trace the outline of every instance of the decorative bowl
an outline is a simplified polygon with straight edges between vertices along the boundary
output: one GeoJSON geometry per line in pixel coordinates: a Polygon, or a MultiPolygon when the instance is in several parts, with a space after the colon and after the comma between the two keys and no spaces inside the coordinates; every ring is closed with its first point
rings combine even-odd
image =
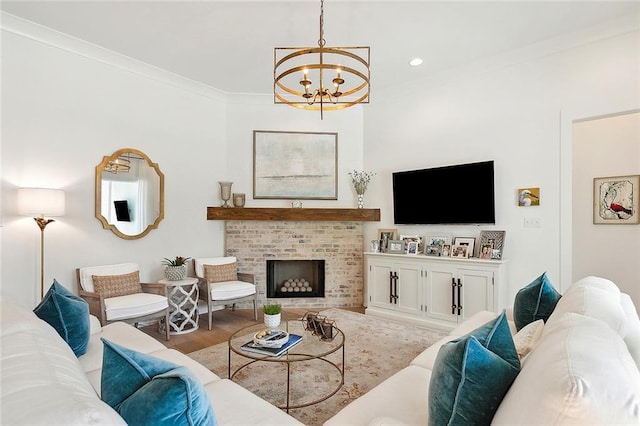
{"type": "Polygon", "coordinates": [[[255,345],[257,345],[268,348],[279,348],[283,346],[289,339],[289,333],[281,330],[274,330],[266,330],[255,333],[253,341],[255,345]],[[270,334],[266,334],[267,331],[270,331],[270,334]]]}

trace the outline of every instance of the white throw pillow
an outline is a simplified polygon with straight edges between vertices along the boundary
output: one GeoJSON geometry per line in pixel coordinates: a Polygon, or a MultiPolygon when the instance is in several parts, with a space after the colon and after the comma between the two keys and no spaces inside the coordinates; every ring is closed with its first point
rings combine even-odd
{"type": "Polygon", "coordinates": [[[514,335],[514,342],[518,355],[521,361],[527,356],[536,344],[542,335],[544,324],[544,320],[537,320],[527,325],[514,335]]]}

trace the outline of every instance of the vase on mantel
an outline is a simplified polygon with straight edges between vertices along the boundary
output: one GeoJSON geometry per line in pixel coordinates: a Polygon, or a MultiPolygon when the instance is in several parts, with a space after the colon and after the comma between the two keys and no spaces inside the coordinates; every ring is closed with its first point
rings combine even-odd
{"type": "Polygon", "coordinates": [[[366,190],[366,184],[360,183],[355,183],[354,186],[355,190],[357,194],[357,208],[360,209],[364,208],[364,194],[366,190]]]}

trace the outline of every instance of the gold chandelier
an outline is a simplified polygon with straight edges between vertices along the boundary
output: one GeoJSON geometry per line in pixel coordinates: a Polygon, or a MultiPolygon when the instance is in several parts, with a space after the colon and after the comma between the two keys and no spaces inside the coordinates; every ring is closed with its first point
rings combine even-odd
{"type": "Polygon", "coordinates": [[[131,166],[131,162],[129,158],[122,157],[118,157],[117,159],[110,161],[105,165],[104,170],[108,172],[116,174],[119,173],[129,173],[131,166]]]}
{"type": "Polygon", "coordinates": [[[344,109],[360,103],[369,103],[370,87],[370,47],[326,47],[324,37],[324,19],[323,0],[321,0],[318,47],[288,48],[274,48],[274,103],[281,103],[303,109],[320,111],[322,120],[324,111],[344,109]]]}

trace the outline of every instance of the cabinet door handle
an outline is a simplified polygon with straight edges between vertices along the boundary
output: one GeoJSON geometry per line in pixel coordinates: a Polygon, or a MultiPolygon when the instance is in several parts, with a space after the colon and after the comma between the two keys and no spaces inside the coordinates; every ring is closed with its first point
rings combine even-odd
{"type": "Polygon", "coordinates": [[[452,277],[451,290],[452,313],[452,315],[455,315],[457,306],[455,300],[455,291],[457,284],[456,286],[455,278],[452,277]]]}
{"type": "Polygon", "coordinates": [[[461,292],[462,284],[460,278],[458,278],[457,291],[458,304],[457,309],[458,310],[457,314],[460,315],[461,315],[462,305],[461,296],[461,292]]]}
{"type": "Polygon", "coordinates": [[[390,297],[389,303],[394,303],[394,294],[393,287],[394,275],[393,271],[390,271],[389,284],[389,299],[390,297]]]}
{"type": "Polygon", "coordinates": [[[394,302],[396,305],[399,297],[398,292],[398,276],[396,272],[395,276],[394,285],[394,302]]]}

